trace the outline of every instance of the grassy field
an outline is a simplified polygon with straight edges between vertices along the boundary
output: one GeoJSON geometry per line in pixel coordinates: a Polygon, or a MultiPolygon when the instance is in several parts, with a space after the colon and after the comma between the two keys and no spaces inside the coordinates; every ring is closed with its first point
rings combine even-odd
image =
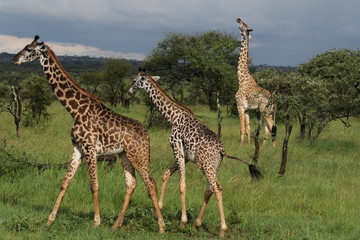
{"type": "MultiPolygon", "coordinates": [[[[26,161],[41,163],[63,163],[70,160],[72,149],[69,133],[72,125],[72,117],[57,103],[51,106],[52,120],[40,126],[21,129],[21,137],[17,138],[10,114],[0,112],[0,145],[11,157],[0,151],[0,239],[196,239],[206,239],[217,238],[220,223],[215,197],[211,199],[204,218],[203,226],[197,230],[192,227],[200,209],[206,184],[205,178],[193,163],[187,164],[187,204],[189,223],[184,229],[179,228],[181,208],[178,181],[178,174],[174,174],[169,184],[164,206],[163,213],[166,224],[166,233],[159,236],[157,224],[151,201],[139,177],[137,187],[126,215],[123,228],[118,230],[110,229],[118,215],[123,199],[125,187],[123,172],[119,164],[110,167],[106,162],[98,162],[99,189],[102,226],[93,228],[93,205],[88,180],[86,164],[82,164],[75,176],[59,211],[57,219],[52,226],[47,226],[46,222],[60,189],[60,184],[65,174],[65,169],[48,169],[39,171],[35,168],[26,166],[21,162],[26,161]],[[17,159],[14,163],[11,158],[17,159]]],[[[280,166],[284,126],[279,123],[277,147],[273,149],[270,145],[261,149],[259,163],[265,178],[255,183],[251,180],[246,166],[234,160],[224,159],[218,177],[223,187],[223,198],[225,214],[229,230],[225,237],[229,239],[360,239],[360,216],[359,212],[360,194],[360,121],[352,119],[352,127],[346,128],[339,122],[333,122],[314,144],[298,140],[296,136],[298,129],[295,125],[289,145],[289,159],[285,176],[279,177],[277,173],[280,166]]],[[[160,189],[162,173],[173,163],[172,151],[168,143],[169,129],[151,129],[151,172],[160,189]]],[[[228,153],[250,160],[253,153],[253,145],[239,145],[238,119],[234,118],[224,117],[222,139],[228,153]]],[[[196,106],[191,108],[201,121],[212,129],[216,130],[216,113],[210,113],[204,106],[196,106]]],[[[116,112],[144,121],[145,106],[136,106],[129,109],[116,108],[116,112]]]]}

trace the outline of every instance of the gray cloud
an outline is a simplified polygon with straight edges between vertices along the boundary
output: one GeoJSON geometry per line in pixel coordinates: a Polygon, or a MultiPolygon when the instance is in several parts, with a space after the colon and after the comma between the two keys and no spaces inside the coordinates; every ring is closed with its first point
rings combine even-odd
{"type": "MultiPolygon", "coordinates": [[[[85,56],[98,57],[121,58],[138,60],[142,60],[146,57],[144,54],[134,53],[125,53],[113,51],[108,51],[104,50],[94,47],[71,43],[54,42],[46,42],[47,45],[55,51],[57,55],[70,55],[85,56]]],[[[7,53],[16,53],[22,49],[34,39],[32,38],[20,38],[12,36],[0,35],[0,49],[6,47],[7,53]]]]}
{"type": "MultiPolygon", "coordinates": [[[[359,47],[360,39],[360,16],[357,11],[360,7],[360,0],[347,0],[342,4],[333,0],[307,0],[299,1],[277,0],[272,1],[264,0],[250,1],[228,0],[221,1],[215,0],[150,0],[146,1],[134,0],[104,0],[100,1],[90,0],[14,0],[10,1],[0,0],[0,34],[11,36],[31,38],[35,34],[39,34],[47,41],[67,43],[71,43],[75,46],[87,46],[98,49],[98,53],[102,52],[136,53],[140,55],[147,55],[168,32],[180,32],[185,33],[202,32],[214,29],[230,33],[240,38],[235,20],[239,16],[254,29],[250,55],[254,64],[296,65],[321,52],[333,48],[347,48],[354,49],[359,47]]],[[[6,47],[2,45],[0,51],[6,51],[6,47]]],[[[70,51],[76,52],[76,47],[69,48],[70,51]]]]}

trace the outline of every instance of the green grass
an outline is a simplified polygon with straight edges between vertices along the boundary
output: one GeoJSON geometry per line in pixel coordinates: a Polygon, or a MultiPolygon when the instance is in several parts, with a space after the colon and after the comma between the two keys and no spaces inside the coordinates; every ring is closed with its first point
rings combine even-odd
{"type": "MultiPolygon", "coordinates": [[[[22,166],[21,161],[31,161],[39,163],[62,163],[70,160],[72,149],[69,133],[72,126],[71,116],[57,103],[50,107],[52,120],[37,127],[21,129],[20,138],[16,138],[14,125],[8,113],[0,113],[0,135],[1,145],[6,138],[6,150],[20,162],[12,162],[5,155],[0,153],[0,221],[0,239],[189,239],[207,239],[216,238],[219,230],[219,218],[217,205],[214,196],[210,201],[204,217],[203,227],[196,231],[193,226],[201,205],[206,182],[204,177],[194,164],[189,163],[186,167],[188,224],[183,230],[179,228],[181,208],[177,173],[173,175],[168,186],[163,213],[166,224],[166,233],[159,236],[157,224],[151,201],[139,176],[138,185],[126,215],[123,228],[118,230],[110,229],[119,213],[123,199],[125,186],[123,172],[120,165],[108,166],[105,162],[98,163],[100,202],[102,225],[96,228],[92,227],[93,209],[86,164],[82,164],[75,176],[59,211],[57,220],[51,226],[47,226],[46,222],[60,189],[60,185],[66,170],[49,169],[40,171],[34,168],[22,166]]],[[[284,126],[279,124],[277,146],[274,150],[270,145],[261,149],[259,162],[259,166],[265,177],[260,182],[253,182],[245,165],[230,159],[224,159],[218,175],[219,180],[223,188],[223,198],[225,214],[229,230],[225,237],[231,239],[360,239],[360,217],[359,213],[360,193],[359,159],[360,153],[360,121],[351,119],[352,127],[346,128],[339,122],[334,122],[323,132],[315,143],[298,140],[296,135],[298,130],[295,125],[289,145],[289,158],[285,176],[279,177],[277,173],[280,167],[282,142],[284,135],[284,126]]],[[[173,162],[172,151],[168,142],[169,129],[150,129],[151,145],[151,172],[156,181],[159,190],[163,173],[173,162]]],[[[250,160],[253,153],[253,145],[241,146],[239,142],[238,119],[224,116],[222,131],[222,139],[228,154],[238,156],[250,160]]],[[[215,131],[216,129],[216,113],[210,113],[205,106],[195,106],[191,108],[201,121],[215,131]]],[[[144,122],[145,107],[140,104],[129,109],[115,108],[117,112],[144,122]]]]}

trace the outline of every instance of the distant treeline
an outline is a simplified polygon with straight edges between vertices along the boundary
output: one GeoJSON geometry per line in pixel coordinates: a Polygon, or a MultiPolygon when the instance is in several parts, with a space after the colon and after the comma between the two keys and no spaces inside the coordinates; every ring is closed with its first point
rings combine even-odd
{"type": "MultiPolygon", "coordinates": [[[[68,72],[72,74],[77,75],[84,72],[92,72],[101,71],[105,67],[106,63],[109,58],[96,57],[84,56],[58,56],[59,60],[66,70],[68,72]]],[[[10,62],[15,54],[11,54],[4,52],[0,54],[0,63],[1,67],[0,69],[0,73],[3,73],[11,71],[38,72],[42,75],[42,70],[38,63],[39,62],[32,62],[25,64],[20,69],[10,62]]],[[[285,71],[290,71],[295,69],[297,67],[291,66],[284,66],[262,65],[250,65],[250,71],[254,73],[255,72],[266,68],[270,68],[285,71]]],[[[143,61],[135,60],[127,60],[133,67],[131,74],[137,71],[137,68],[143,64],[143,61]]],[[[0,82],[2,81],[0,78],[0,82]]]]}

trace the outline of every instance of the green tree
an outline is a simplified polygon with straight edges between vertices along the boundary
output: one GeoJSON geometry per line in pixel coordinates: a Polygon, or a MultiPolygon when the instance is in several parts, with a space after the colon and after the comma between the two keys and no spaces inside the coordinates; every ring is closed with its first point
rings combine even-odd
{"type": "Polygon", "coordinates": [[[236,75],[236,71],[235,67],[239,52],[239,41],[230,35],[216,31],[209,31],[209,32],[190,35],[177,33],[169,34],[159,43],[157,48],[153,50],[152,54],[145,60],[145,66],[151,69],[162,77],[162,81],[166,83],[170,90],[175,100],[183,103],[188,102],[194,103],[196,100],[201,103],[207,103],[211,110],[216,110],[216,98],[218,91],[222,103],[228,104],[234,99],[228,97],[235,94],[236,75]],[[186,92],[191,93],[185,98],[186,92]]]}
{"type": "Polygon", "coordinates": [[[307,131],[307,136],[311,139],[316,139],[322,131],[331,121],[339,119],[347,126],[349,126],[347,118],[351,116],[359,115],[360,111],[359,104],[360,106],[359,86],[360,78],[360,56],[359,51],[353,51],[342,49],[329,51],[322,53],[300,66],[296,71],[286,72],[268,69],[257,72],[255,75],[259,84],[273,92],[276,100],[277,108],[277,120],[296,117],[300,124],[300,138],[304,138],[307,131]]]}
{"type": "Polygon", "coordinates": [[[311,85],[312,93],[312,102],[306,112],[308,120],[308,125],[309,135],[316,138],[327,125],[331,121],[339,119],[348,126],[347,118],[360,114],[360,92],[359,88],[360,82],[360,51],[353,51],[346,49],[335,49],[320,54],[311,59],[307,62],[300,65],[299,73],[308,79],[307,84],[311,85]]]}
{"type": "Polygon", "coordinates": [[[31,78],[25,79],[22,83],[22,91],[21,91],[25,104],[25,109],[24,113],[25,117],[24,121],[26,126],[37,124],[41,122],[50,118],[46,108],[51,104],[54,98],[52,93],[47,83],[43,77],[32,76],[31,78]]]}
{"type": "Polygon", "coordinates": [[[131,64],[128,61],[120,59],[111,59],[107,61],[104,69],[101,74],[102,78],[102,82],[101,91],[102,95],[106,101],[110,102],[111,106],[115,106],[120,103],[125,107],[128,107],[129,102],[129,98],[125,95],[130,83],[129,81],[125,81],[125,77],[130,69],[132,68],[131,64]]]}
{"type": "Polygon", "coordinates": [[[11,95],[10,86],[1,82],[0,83],[0,100],[2,105],[6,102],[7,102],[10,97],[11,99],[11,95]]]}
{"type": "Polygon", "coordinates": [[[103,73],[101,72],[84,72],[86,73],[82,73],[79,78],[80,78],[80,84],[85,88],[92,93],[96,95],[100,95],[100,87],[102,83],[103,77],[103,73]]]}
{"type": "Polygon", "coordinates": [[[279,175],[284,175],[286,168],[288,152],[288,145],[293,126],[291,122],[302,108],[301,97],[301,92],[297,88],[299,80],[300,75],[296,72],[286,72],[278,70],[270,69],[264,69],[254,74],[259,84],[263,86],[267,89],[272,92],[274,101],[276,105],[276,117],[277,121],[281,120],[285,122],[285,136],[283,141],[282,150],[282,158],[279,171],[279,175]]]}
{"type": "Polygon", "coordinates": [[[169,89],[174,99],[179,102],[184,103],[184,95],[187,84],[185,83],[191,81],[191,75],[189,75],[188,61],[185,58],[185,48],[187,41],[188,36],[184,34],[176,33],[167,34],[165,38],[159,42],[157,47],[152,51],[152,54],[145,59],[145,63],[146,68],[151,69],[155,73],[162,77],[160,81],[166,83],[166,85],[169,89]]]}

